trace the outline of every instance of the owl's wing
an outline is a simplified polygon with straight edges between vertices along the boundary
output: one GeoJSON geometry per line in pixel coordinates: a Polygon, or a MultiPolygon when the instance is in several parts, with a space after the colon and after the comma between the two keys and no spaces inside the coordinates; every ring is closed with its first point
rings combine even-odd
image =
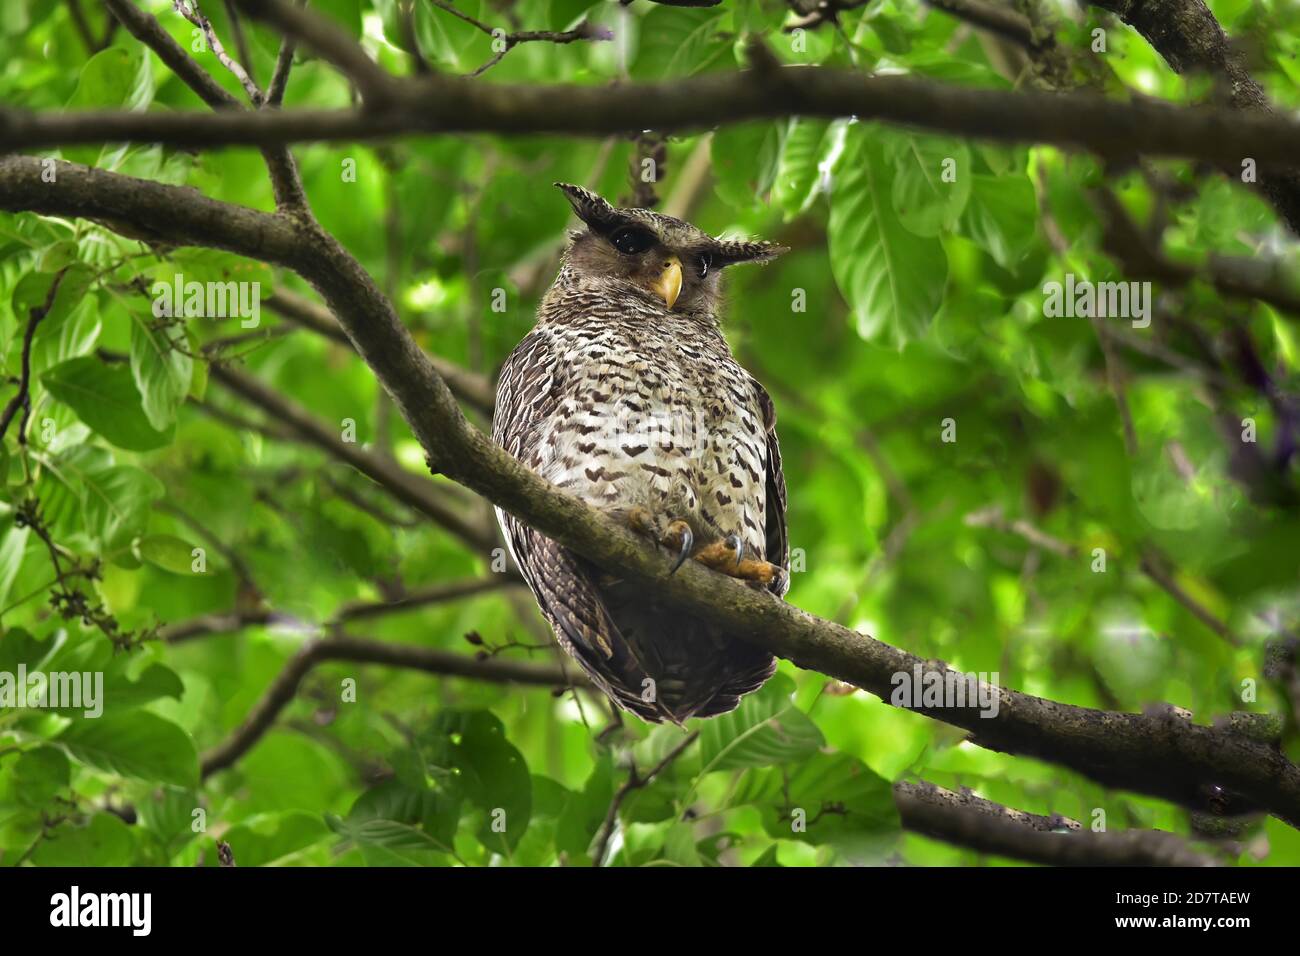
{"type": "Polygon", "coordinates": [[[647,720],[657,722],[669,715],[656,702],[643,700],[640,695],[648,676],[618,631],[590,577],[592,571],[576,555],[498,509],[498,517],[517,565],[561,646],[582,668],[595,685],[625,708],[647,720]]]}
{"type": "MultiPolygon", "coordinates": [[[[599,688],[625,708],[654,723],[670,716],[657,701],[646,701],[640,696],[648,675],[619,632],[592,580],[597,571],[576,555],[499,508],[496,512],[508,549],[561,646],[599,688]]],[[[506,451],[532,469],[540,463],[535,456],[549,422],[554,425],[563,388],[564,364],[557,362],[547,340],[535,332],[525,338],[507,360],[500,374],[493,424],[493,437],[506,451]]]]}
{"type": "MultiPolygon", "coordinates": [[[[768,561],[789,571],[790,559],[787,524],[786,519],[787,493],[776,429],[776,415],[774,403],[765,388],[756,379],[751,379],[758,397],[767,439],[767,466],[765,482],[766,515],[765,532],[766,539],[765,556],[768,561]]],[[[789,573],[782,579],[769,586],[779,596],[783,598],[789,586],[789,573]]]]}

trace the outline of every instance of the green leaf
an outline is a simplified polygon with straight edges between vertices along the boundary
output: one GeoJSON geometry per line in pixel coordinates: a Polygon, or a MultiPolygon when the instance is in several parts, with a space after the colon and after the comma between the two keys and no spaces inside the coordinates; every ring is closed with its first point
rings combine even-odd
{"type": "Polygon", "coordinates": [[[1010,269],[1027,253],[1038,238],[1038,208],[1034,188],[1027,176],[1020,172],[1001,176],[974,174],[970,198],[962,217],[961,227],[966,234],[992,256],[1001,267],[1010,269]]]}
{"type": "Polygon", "coordinates": [[[879,862],[896,840],[901,828],[890,782],[880,776],[851,754],[816,752],[796,765],[750,772],[732,794],[732,805],[755,804],[762,808],[765,831],[774,838],[797,840],[815,845],[831,845],[856,862],[879,862]]]}
{"type": "MultiPolygon", "coordinates": [[[[66,109],[75,110],[108,109],[112,108],[141,109],[151,100],[153,91],[152,70],[142,48],[135,44],[112,46],[91,56],[82,67],[77,86],[66,105],[66,109]]],[[[101,148],[97,146],[83,146],[63,149],[63,154],[68,160],[85,164],[95,164],[101,155],[101,148]]],[[[115,147],[113,152],[120,157],[126,150],[121,147],[115,147]]]]}
{"type": "Polygon", "coordinates": [[[891,189],[891,200],[894,211],[905,228],[920,236],[933,237],[955,226],[970,196],[972,175],[969,149],[963,142],[947,138],[894,132],[884,140],[887,156],[894,162],[895,172],[891,189]]]}
{"type": "Polygon", "coordinates": [[[232,827],[222,835],[222,840],[230,845],[237,865],[241,867],[265,866],[274,864],[320,842],[329,836],[330,830],[319,815],[302,811],[287,811],[253,816],[232,827]]]}
{"type": "Polygon", "coordinates": [[[772,185],[772,197],[774,204],[781,208],[787,220],[794,218],[808,209],[823,190],[825,177],[822,164],[827,163],[842,142],[847,125],[844,121],[830,121],[806,118],[796,118],[791,120],[784,137],[780,156],[772,185]]]}
{"type": "Polygon", "coordinates": [[[688,822],[677,822],[672,825],[665,836],[663,844],[663,856],[665,860],[681,866],[695,867],[701,865],[701,858],[696,846],[693,825],[688,822]]]}
{"type": "Polygon", "coordinates": [[[641,23],[639,50],[630,72],[634,78],[647,80],[683,77],[727,65],[732,45],[724,30],[725,13],[715,8],[691,8],[656,6],[648,11],[641,23]]]}
{"type": "Polygon", "coordinates": [[[99,107],[116,107],[127,103],[133,96],[138,95],[138,88],[141,83],[140,72],[144,58],[141,50],[134,45],[110,47],[91,56],[82,68],[77,87],[65,106],[69,109],[89,109],[99,107]]]}
{"type": "Polygon", "coordinates": [[[816,751],[824,742],[820,729],[793,703],[794,684],[787,676],[778,673],[757,693],[745,697],[739,709],[704,722],[700,734],[701,775],[716,771],[768,766],[800,759],[816,751]]]}
{"type": "Polygon", "coordinates": [[[76,720],[55,739],[73,758],[94,768],[121,776],[159,783],[169,783],[184,787],[195,787],[198,781],[198,757],[193,741],[180,727],[146,710],[91,720],[76,720]]]}
{"type": "Polygon", "coordinates": [[[171,668],[159,663],[149,664],[134,681],[125,675],[125,659],[119,656],[114,663],[122,661],[121,669],[114,667],[105,673],[106,706],[114,712],[130,709],[164,698],[180,700],[184,692],[184,686],[179,676],[171,668]]]}
{"type": "Polygon", "coordinates": [[[177,574],[189,575],[193,573],[193,545],[172,535],[153,534],[137,539],[133,544],[132,551],[138,558],[164,570],[177,574]]]}
{"type": "Polygon", "coordinates": [[[69,867],[74,866],[121,867],[131,864],[134,853],[134,839],[130,827],[119,817],[112,813],[102,812],[94,814],[86,825],[80,826],[65,822],[39,843],[32,856],[32,862],[39,866],[69,867]]]}
{"type": "Polygon", "coordinates": [[[174,326],[152,329],[133,315],[131,327],[131,341],[130,360],[132,376],[142,398],[142,406],[151,426],[162,433],[174,424],[177,410],[189,390],[193,367],[184,328],[174,326]]]}
{"type": "Polygon", "coordinates": [[[613,770],[608,754],[603,754],[597,762],[581,791],[574,793],[561,815],[556,830],[556,846],[558,851],[566,853],[573,862],[579,858],[586,860],[591,843],[603,822],[613,795],[613,770]]]}
{"type": "Polygon", "coordinates": [[[50,653],[51,647],[48,641],[39,640],[22,628],[10,628],[0,638],[0,672],[14,673],[21,663],[30,670],[34,669],[50,653]]]}
{"type": "Polygon", "coordinates": [[[22,752],[17,759],[14,769],[14,790],[19,802],[32,808],[44,806],[60,791],[67,787],[70,781],[70,764],[64,752],[52,746],[42,746],[22,752]]]}
{"type": "Polygon", "coordinates": [[[522,837],[528,826],[531,812],[531,777],[522,754],[506,739],[503,725],[495,715],[485,711],[447,711],[438,716],[433,729],[431,762],[437,766],[455,770],[455,784],[469,801],[483,811],[484,817],[478,831],[478,838],[483,845],[497,852],[508,854],[522,837]]]}
{"type": "Polygon", "coordinates": [[[151,788],[148,795],[137,800],[136,807],[142,825],[160,840],[165,850],[171,852],[187,843],[197,835],[194,828],[197,820],[194,811],[202,806],[196,791],[170,786],[151,788]]]}
{"type": "Polygon", "coordinates": [[[0,607],[7,603],[11,588],[21,566],[25,554],[30,528],[9,523],[0,540],[0,607]]]}
{"type": "Polygon", "coordinates": [[[368,863],[377,866],[429,866],[445,864],[450,849],[424,831],[408,824],[386,819],[371,819],[360,821],[340,820],[332,818],[326,821],[343,835],[359,844],[368,863]]]}
{"type": "Polygon", "coordinates": [[[711,145],[713,169],[718,194],[728,203],[740,209],[749,209],[765,199],[777,172],[777,163],[781,150],[782,127],[779,123],[743,123],[714,133],[711,145]]]}
{"type": "Polygon", "coordinates": [[[849,129],[833,187],[828,232],[832,271],[839,287],[855,313],[858,333],[866,340],[886,336],[898,345],[924,334],[942,301],[948,262],[939,240],[918,236],[903,227],[893,210],[890,194],[891,169],[882,146],[873,138],[877,130],[855,125],[849,129]]]}
{"type": "MultiPolygon", "coordinates": [[[[114,465],[110,456],[104,449],[90,445],[77,445],[58,456],[45,461],[55,479],[48,484],[66,488],[76,499],[76,506],[82,510],[74,517],[79,520],[81,528],[100,541],[105,550],[122,545],[142,531],[152,503],[163,495],[165,490],[160,481],[140,468],[128,465],[114,465]]],[[[42,489],[40,496],[48,515],[61,522],[70,516],[55,508],[53,496],[42,489]]]]}
{"type": "Polygon", "coordinates": [[[447,852],[451,850],[459,823],[463,799],[457,788],[451,787],[434,790],[422,785],[414,786],[399,779],[391,779],[377,784],[358,797],[349,814],[348,821],[356,823],[377,819],[384,819],[419,827],[447,852]]]}
{"type": "Polygon", "coordinates": [[[94,274],[92,268],[82,262],[69,264],[60,279],[56,271],[34,271],[28,273],[15,285],[11,300],[14,313],[24,327],[29,321],[33,310],[43,308],[48,300],[50,305],[37,328],[34,340],[47,340],[56,336],[67,318],[82,301],[93,282],[94,274]],[[59,284],[50,300],[50,292],[56,280],[59,284]]]}
{"type": "Polygon", "coordinates": [[[119,365],[110,365],[92,357],[79,357],[62,363],[43,373],[42,382],[53,396],[72,408],[83,422],[113,444],[132,451],[147,451],[162,447],[172,441],[174,428],[158,429],[151,424],[142,407],[140,394],[137,390],[130,370],[119,365]]]}
{"type": "Polygon", "coordinates": [[[766,850],[760,857],[755,860],[751,866],[756,868],[781,867],[778,857],[777,845],[773,845],[766,850]]]}

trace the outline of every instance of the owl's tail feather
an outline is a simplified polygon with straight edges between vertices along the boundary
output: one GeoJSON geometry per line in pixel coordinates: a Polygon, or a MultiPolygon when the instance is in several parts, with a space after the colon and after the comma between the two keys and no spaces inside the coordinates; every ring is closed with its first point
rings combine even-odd
{"type": "Polygon", "coordinates": [[[742,696],[760,688],[775,670],[776,662],[772,655],[747,643],[722,636],[715,628],[690,614],[645,598],[643,589],[617,584],[599,589],[617,633],[652,681],[654,694],[673,722],[679,724],[689,718],[714,716],[735,709],[742,696]]]}
{"type": "Polygon", "coordinates": [[[692,615],[647,598],[644,590],[624,583],[596,584],[603,579],[596,567],[505,513],[498,512],[511,552],[562,648],[578,663],[594,685],[622,708],[649,722],[682,724],[687,718],[713,716],[735,709],[743,695],[758,689],[775,672],[775,659],[765,651],[722,634],[692,615]]]}

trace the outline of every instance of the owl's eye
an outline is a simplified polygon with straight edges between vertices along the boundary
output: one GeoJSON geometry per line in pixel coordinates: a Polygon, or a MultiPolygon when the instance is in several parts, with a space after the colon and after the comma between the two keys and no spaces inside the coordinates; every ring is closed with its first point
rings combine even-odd
{"type": "Polygon", "coordinates": [[[706,278],[712,264],[712,254],[705,252],[699,255],[698,259],[699,271],[699,275],[701,279],[706,278]]]}
{"type": "Polygon", "coordinates": [[[653,237],[646,231],[634,228],[625,228],[618,231],[612,236],[611,241],[617,251],[625,255],[637,255],[643,253],[649,249],[653,243],[653,237]]]}

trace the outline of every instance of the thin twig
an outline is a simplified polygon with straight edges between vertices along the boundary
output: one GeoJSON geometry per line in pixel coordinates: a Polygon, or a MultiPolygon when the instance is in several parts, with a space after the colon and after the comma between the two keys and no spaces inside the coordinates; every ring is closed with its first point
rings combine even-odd
{"type": "Polygon", "coordinates": [[[603,866],[609,843],[616,828],[618,812],[626,798],[634,791],[649,785],[664,770],[686,751],[699,737],[699,731],[694,731],[689,734],[644,775],[640,775],[635,766],[631,767],[628,778],[615,794],[608,808],[599,833],[592,859],[595,866],[603,866]]]}
{"type": "Polygon", "coordinates": [[[255,66],[242,22],[233,0],[224,0],[224,5],[235,41],[236,50],[239,55],[239,60],[251,81],[256,86],[255,66]]]}
{"type": "Polygon", "coordinates": [[[23,416],[19,426],[18,443],[25,446],[27,423],[31,408],[30,393],[31,366],[30,359],[33,340],[36,329],[52,308],[60,285],[67,271],[66,267],[56,274],[42,304],[30,309],[28,322],[24,333],[21,356],[21,369],[18,391],[7,404],[0,416],[0,441],[3,439],[14,416],[20,407],[23,411],[23,416]]]}
{"type": "Polygon", "coordinates": [[[476,680],[536,686],[564,686],[567,682],[559,667],[492,658],[481,660],[463,655],[431,648],[382,642],[353,637],[338,636],[310,640],[292,657],[240,726],[221,743],[203,755],[200,774],[206,778],[232,765],[272,727],[279,715],[293,699],[303,679],[316,666],[327,661],[346,661],[359,664],[375,664],[422,671],[435,675],[463,677],[476,680]]]}
{"type": "Polygon", "coordinates": [[[237,61],[228,54],[207,17],[202,13],[197,0],[172,0],[174,10],[203,32],[208,47],[220,63],[234,76],[244,89],[251,103],[256,107],[261,105],[263,98],[259,88],[242,64],[237,61]]]}
{"type": "Polygon", "coordinates": [[[464,21],[504,45],[501,49],[496,51],[491,59],[467,76],[477,77],[501,61],[508,52],[519,44],[531,42],[547,42],[563,45],[584,40],[607,41],[614,39],[610,30],[594,25],[585,19],[572,30],[564,31],[523,31],[507,32],[498,28],[493,28],[456,8],[449,0],[429,0],[432,4],[464,21]]]}

